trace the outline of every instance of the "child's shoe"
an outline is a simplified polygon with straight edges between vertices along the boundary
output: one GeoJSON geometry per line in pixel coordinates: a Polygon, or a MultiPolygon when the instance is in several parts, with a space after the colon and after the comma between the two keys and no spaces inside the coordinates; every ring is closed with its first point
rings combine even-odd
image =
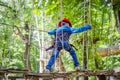
{"type": "Polygon", "coordinates": [[[50,70],[48,69],[44,69],[44,71],[42,72],[46,73],[50,73],[50,70]]]}
{"type": "Polygon", "coordinates": [[[76,66],[75,69],[76,71],[80,71],[80,67],[78,66],[76,66]]]}

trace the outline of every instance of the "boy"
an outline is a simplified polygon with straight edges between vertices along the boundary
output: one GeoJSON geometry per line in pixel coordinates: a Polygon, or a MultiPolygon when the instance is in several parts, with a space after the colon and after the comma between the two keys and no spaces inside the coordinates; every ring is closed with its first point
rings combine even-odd
{"type": "Polygon", "coordinates": [[[52,66],[55,62],[56,58],[59,56],[59,52],[63,49],[64,49],[69,52],[73,59],[74,64],[75,68],[76,71],[80,70],[79,63],[79,61],[78,60],[75,52],[71,45],[69,43],[69,38],[71,34],[78,33],[91,29],[91,27],[92,26],[88,25],[82,27],[76,28],[72,28],[72,24],[71,23],[67,18],[63,18],[58,24],[58,28],[48,31],[48,34],[53,35],[54,35],[55,39],[54,37],[54,44],[52,54],[49,60],[47,65],[46,66],[45,72],[50,72],[52,66]]]}

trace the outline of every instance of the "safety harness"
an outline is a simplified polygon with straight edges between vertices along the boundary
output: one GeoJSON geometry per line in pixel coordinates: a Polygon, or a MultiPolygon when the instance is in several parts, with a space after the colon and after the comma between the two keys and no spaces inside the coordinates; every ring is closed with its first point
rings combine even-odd
{"type": "MultiPolygon", "coordinates": [[[[56,46],[52,45],[45,50],[48,51],[54,48],[56,46]]],[[[69,45],[74,48],[75,50],[79,50],[72,44],[69,45]]]]}

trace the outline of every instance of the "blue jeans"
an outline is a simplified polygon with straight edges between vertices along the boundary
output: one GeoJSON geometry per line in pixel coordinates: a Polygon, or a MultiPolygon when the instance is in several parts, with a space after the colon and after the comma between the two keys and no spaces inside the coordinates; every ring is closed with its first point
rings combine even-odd
{"type": "Polygon", "coordinates": [[[56,45],[55,46],[53,49],[52,54],[52,55],[49,60],[47,65],[46,68],[47,69],[51,70],[52,65],[54,64],[56,59],[59,55],[60,50],[64,48],[65,50],[69,52],[73,59],[74,64],[75,68],[77,66],[79,66],[79,62],[77,58],[76,54],[74,50],[70,45],[69,43],[65,42],[63,47],[61,43],[59,43],[56,45]]]}

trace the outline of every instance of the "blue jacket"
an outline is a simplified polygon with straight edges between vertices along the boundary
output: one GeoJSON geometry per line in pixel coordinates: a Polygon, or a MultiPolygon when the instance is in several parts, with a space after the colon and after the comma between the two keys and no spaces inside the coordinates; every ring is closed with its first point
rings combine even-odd
{"type": "Polygon", "coordinates": [[[54,41],[55,43],[68,42],[69,42],[69,38],[71,34],[83,32],[92,28],[91,27],[90,25],[85,25],[87,26],[83,26],[78,28],[74,28],[66,26],[62,26],[58,28],[51,30],[48,31],[48,34],[53,35],[55,36],[54,41]]]}

